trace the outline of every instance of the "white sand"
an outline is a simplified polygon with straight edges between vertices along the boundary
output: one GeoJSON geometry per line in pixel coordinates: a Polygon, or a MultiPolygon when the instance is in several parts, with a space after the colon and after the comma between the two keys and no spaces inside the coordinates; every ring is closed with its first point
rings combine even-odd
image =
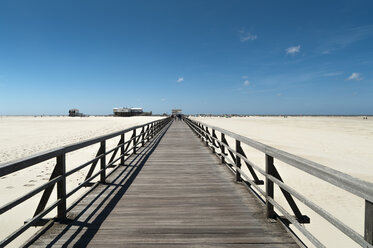
{"type": "MultiPolygon", "coordinates": [[[[373,118],[364,121],[362,117],[248,117],[241,118],[205,117],[193,118],[204,123],[223,128],[266,144],[324,165],[364,180],[373,182],[373,118]]],[[[280,162],[275,160],[275,164],[285,182],[310,199],[318,204],[358,232],[363,236],[364,218],[364,201],[329,184],[280,162]]],[[[328,247],[358,247],[336,229],[303,205],[299,205],[302,211],[311,218],[311,224],[304,225],[313,233],[328,247]]],[[[246,153],[250,160],[264,168],[264,154],[244,146],[246,153]]],[[[274,196],[286,206],[280,191],[276,187],[274,196]]],[[[227,141],[234,147],[233,139],[227,141]]]]}
{"type": "MultiPolygon", "coordinates": [[[[227,129],[242,135],[344,172],[356,177],[373,182],[373,117],[366,120],[356,117],[347,118],[311,117],[249,117],[247,118],[197,118],[198,120],[227,129]]],[[[124,118],[102,117],[74,118],[62,117],[0,117],[0,163],[23,157],[53,148],[65,145],[151,121],[157,117],[138,117],[124,118]]],[[[337,188],[281,163],[274,161],[285,182],[318,204],[362,234],[363,226],[364,202],[360,199],[337,188]]],[[[54,159],[12,174],[8,176],[0,178],[0,206],[13,199],[47,181],[55,164],[54,159]]],[[[300,204],[301,211],[311,217],[311,225],[304,225],[329,247],[353,247],[353,243],[346,238],[307,208],[300,204]]],[[[31,218],[40,198],[40,194],[23,204],[0,216],[0,239],[4,238],[13,230],[22,225],[24,220],[31,218]]],[[[95,155],[98,149],[98,144],[90,147],[73,152],[67,156],[67,166],[68,170],[87,161],[95,155]]],[[[68,191],[83,181],[88,170],[84,170],[68,178],[67,189],[68,191]]],[[[264,167],[264,155],[252,149],[244,147],[245,152],[253,162],[264,167]]],[[[17,247],[37,229],[31,229],[17,241],[12,243],[12,247],[17,247]]],[[[279,190],[275,189],[276,199],[283,203],[279,190]]],[[[114,146],[119,140],[108,141],[108,147],[114,146]]],[[[53,211],[50,216],[54,216],[57,212],[53,211]]],[[[50,203],[56,198],[52,195],[50,203]]],[[[233,141],[228,139],[232,146],[233,141]]]]}
{"type": "MultiPolygon", "coordinates": [[[[86,117],[82,118],[78,117],[73,118],[69,117],[0,117],[0,163],[22,158],[30,155],[77,142],[128,128],[137,125],[153,121],[161,117],[131,117],[125,118],[117,117],[86,117]]],[[[53,159],[0,178],[0,206],[24,194],[34,188],[48,181],[55,164],[55,159],[53,159]]],[[[0,216],[0,241],[17,228],[22,225],[24,221],[32,217],[41,196],[40,193],[29,200],[14,208],[0,216]]],[[[99,147],[97,144],[68,154],[66,160],[67,170],[70,170],[94,157],[99,147]]],[[[67,179],[67,190],[68,192],[82,182],[83,182],[88,170],[88,166],[86,168],[78,172],[67,179]]],[[[17,247],[21,244],[39,228],[30,228],[27,232],[18,239],[11,243],[10,247],[17,247]]],[[[115,146],[118,142],[120,138],[112,139],[107,142],[107,149],[115,146]]],[[[81,190],[68,199],[68,205],[75,199],[86,189],[81,190]]],[[[51,195],[50,204],[56,199],[55,192],[51,195]]],[[[52,211],[49,217],[56,216],[56,211],[52,211]]]]}

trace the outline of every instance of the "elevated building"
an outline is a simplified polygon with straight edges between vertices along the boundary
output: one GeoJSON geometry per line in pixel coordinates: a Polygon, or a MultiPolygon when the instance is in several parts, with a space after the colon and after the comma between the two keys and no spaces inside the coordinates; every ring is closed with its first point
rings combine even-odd
{"type": "Polygon", "coordinates": [[[172,109],[172,115],[177,115],[182,113],[182,110],[180,109],[172,109]]]}
{"type": "Polygon", "coordinates": [[[83,113],[80,113],[78,109],[72,108],[74,109],[70,109],[69,112],[69,116],[73,117],[80,116],[80,117],[83,116],[83,113]]]}
{"type": "Polygon", "coordinates": [[[143,112],[143,109],[141,108],[128,108],[124,107],[122,108],[114,108],[113,111],[114,116],[130,117],[131,116],[147,116],[152,115],[152,112],[143,112]]]}

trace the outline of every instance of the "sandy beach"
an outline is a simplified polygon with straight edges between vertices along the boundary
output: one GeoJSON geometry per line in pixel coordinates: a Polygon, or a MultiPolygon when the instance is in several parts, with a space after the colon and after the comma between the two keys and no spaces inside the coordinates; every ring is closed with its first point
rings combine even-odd
{"type": "MultiPolygon", "coordinates": [[[[193,118],[210,125],[218,126],[236,133],[288,152],[308,159],[364,180],[373,182],[373,156],[371,152],[373,148],[373,118],[364,121],[361,117],[238,117],[234,118],[212,117],[193,118]]],[[[0,117],[0,163],[18,159],[50,149],[77,142],[155,120],[160,117],[133,117],[129,118],[97,117],[76,118],[62,117],[42,117],[0,117]]],[[[337,217],[358,232],[363,235],[364,201],[329,184],[280,162],[274,161],[282,177],[286,183],[337,217]]],[[[1,195],[0,200],[1,205],[25,193],[47,181],[55,164],[54,159],[0,178],[1,195]]],[[[310,230],[323,242],[329,247],[352,247],[357,246],[337,230],[302,204],[298,203],[302,212],[311,218],[311,224],[304,225],[310,230]]],[[[41,194],[39,194],[1,216],[0,239],[8,235],[26,220],[32,217],[41,194]]],[[[99,145],[95,145],[67,154],[67,171],[83,163],[96,154],[99,145]]],[[[243,145],[245,152],[251,161],[264,168],[264,154],[248,147],[243,145]]],[[[82,182],[88,169],[81,171],[68,179],[67,187],[68,191],[82,182]]],[[[16,247],[33,234],[39,228],[31,228],[10,246],[16,247]]],[[[277,188],[275,199],[282,203],[285,208],[289,210],[277,188]]],[[[107,143],[110,148],[117,143],[118,139],[112,139],[107,143]]],[[[79,195],[74,195],[67,203],[71,203],[79,195]]],[[[234,145],[233,140],[228,139],[229,144],[234,145]]],[[[48,216],[53,218],[55,210],[48,216]]]]}
{"type": "MultiPolygon", "coordinates": [[[[0,116],[0,164],[17,159],[19,159],[51,149],[71,144],[117,131],[156,120],[162,117],[129,117],[125,118],[115,117],[48,117],[20,116],[14,117],[0,116]]],[[[55,164],[55,160],[50,160],[0,178],[0,206],[28,192],[34,188],[48,181],[55,164]]],[[[41,196],[41,192],[30,199],[0,216],[0,239],[4,239],[8,235],[22,225],[24,221],[32,217],[41,196]]],[[[66,161],[67,170],[70,170],[94,157],[99,147],[97,144],[67,154],[66,161]]],[[[83,182],[88,170],[88,166],[86,168],[74,174],[67,179],[67,190],[68,192],[82,182],[83,182]]],[[[18,247],[29,237],[40,228],[32,227],[17,239],[9,245],[11,247],[18,247]]],[[[82,189],[68,199],[68,207],[86,188],[82,189]]],[[[107,141],[107,148],[114,147],[120,140],[115,138],[107,141]]],[[[49,204],[54,201],[56,192],[53,192],[49,204]]],[[[54,217],[57,213],[53,211],[46,217],[54,217]]]]}
{"type": "MultiPolygon", "coordinates": [[[[365,120],[361,117],[238,117],[229,118],[219,117],[199,117],[194,119],[215,126],[223,128],[249,138],[324,165],[363,180],[373,182],[373,117],[365,120]]],[[[364,201],[344,191],[281,162],[274,160],[280,174],[286,183],[328,211],[362,235],[364,226],[364,201]]],[[[304,224],[308,229],[328,247],[359,247],[331,225],[302,204],[298,203],[302,212],[311,218],[311,224],[304,224]]],[[[264,169],[264,154],[253,149],[243,145],[246,154],[250,160],[264,169]]],[[[275,197],[285,208],[289,210],[278,188],[275,191],[275,197]]],[[[234,140],[227,139],[230,144],[234,148],[234,140]]]]}

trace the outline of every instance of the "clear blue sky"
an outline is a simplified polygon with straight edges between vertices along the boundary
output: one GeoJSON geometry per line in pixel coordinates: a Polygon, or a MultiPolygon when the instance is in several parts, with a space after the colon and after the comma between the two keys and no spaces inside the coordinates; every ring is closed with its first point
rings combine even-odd
{"type": "Polygon", "coordinates": [[[186,113],[290,114],[373,114],[373,1],[347,1],[200,1],[139,1],[32,1],[2,0],[0,4],[0,114],[67,114],[68,108],[77,108],[88,114],[111,114],[113,107],[143,107],[145,111],[156,113],[170,112],[171,108],[181,108],[186,113]]]}

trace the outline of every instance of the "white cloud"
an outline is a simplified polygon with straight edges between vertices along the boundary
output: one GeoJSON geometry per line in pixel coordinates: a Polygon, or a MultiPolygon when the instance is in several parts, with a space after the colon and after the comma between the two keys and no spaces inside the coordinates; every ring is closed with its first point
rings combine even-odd
{"type": "Polygon", "coordinates": [[[332,52],[330,51],[332,50],[328,49],[321,52],[321,53],[325,55],[325,54],[329,54],[332,52]]]}
{"type": "Polygon", "coordinates": [[[246,75],[242,76],[242,79],[248,79],[248,77],[249,76],[246,75]]]}
{"type": "Polygon", "coordinates": [[[243,84],[245,86],[249,86],[250,84],[249,80],[245,80],[243,84]]]}
{"type": "Polygon", "coordinates": [[[352,73],[350,77],[347,78],[347,80],[362,80],[360,73],[359,73],[353,72],[355,73],[352,73]]]}
{"type": "Polygon", "coordinates": [[[297,46],[290,47],[286,49],[286,54],[292,54],[292,55],[300,52],[300,50],[301,46],[299,45],[297,46]]]}
{"type": "Polygon", "coordinates": [[[184,81],[184,78],[183,77],[179,77],[176,82],[180,83],[184,81]]]}
{"type": "Polygon", "coordinates": [[[243,42],[245,42],[251,40],[256,40],[258,37],[258,35],[254,34],[256,35],[249,33],[251,32],[245,32],[245,30],[240,30],[239,33],[240,37],[240,41],[243,42]]]}
{"type": "Polygon", "coordinates": [[[164,98],[162,98],[161,101],[164,102],[167,100],[164,98]]]}

